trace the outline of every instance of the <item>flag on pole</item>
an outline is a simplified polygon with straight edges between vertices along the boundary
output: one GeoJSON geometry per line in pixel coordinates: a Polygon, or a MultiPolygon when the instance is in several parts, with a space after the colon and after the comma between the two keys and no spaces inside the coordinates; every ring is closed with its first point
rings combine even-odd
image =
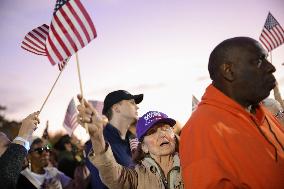
{"type": "Polygon", "coordinates": [[[75,53],[80,49],[86,46],[90,41],[96,37],[96,31],[93,23],[90,17],[80,0],[57,0],[54,11],[53,17],[50,26],[50,28],[46,44],[46,52],[51,64],[55,64],[62,61],[75,53]]]}
{"type": "Polygon", "coordinates": [[[43,25],[36,28],[26,34],[26,35],[23,41],[22,40],[21,48],[30,52],[38,55],[47,56],[45,48],[46,44],[46,40],[48,35],[49,30],[49,26],[45,24],[43,24],[43,25]]]}
{"type": "Polygon", "coordinates": [[[66,112],[64,121],[63,125],[64,127],[67,131],[69,136],[73,135],[72,134],[79,124],[77,121],[77,117],[78,113],[76,107],[74,99],[72,98],[69,104],[66,112]]]}
{"type": "Polygon", "coordinates": [[[64,60],[58,63],[58,67],[59,71],[62,71],[65,67],[66,66],[68,61],[69,61],[70,57],[69,57],[64,60]]]}
{"type": "MultiPolygon", "coordinates": [[[[43,25],[36,28],[31,31],[27,34],[22,42],[21,47],[23,49],[38,55],[48,56],[47,55],[45,48],[46,50],[46,41],[49,31],[49,26],[45,24],[43,24],[43,25]]],[[[71,58],[69,57],[61,61],[60,61],[58,65],[59,71],[62,71],[65,66],[69,60],[71,58]]]]}
{"type": "Polygon", "coordinates": [[[92,100],[87,101],[92,104],[92,105],[100,115],[102,115],[103,105],[104,105],[102,101],[92,100]]]}
{"type": "Polygon", "coordinates": [[[195,110],[197,107],[199,103],[199,101],[193,94],[192,96],[192,112],[195,111],[195,110]]]}
{"type": "Polygon", "coordinates": [[[270,12],[269,12],[263,29],[259,38],[261,42],[269,52],[284,43],[284,31],[280,24],[278,22],[272,15],[270,12]]]}

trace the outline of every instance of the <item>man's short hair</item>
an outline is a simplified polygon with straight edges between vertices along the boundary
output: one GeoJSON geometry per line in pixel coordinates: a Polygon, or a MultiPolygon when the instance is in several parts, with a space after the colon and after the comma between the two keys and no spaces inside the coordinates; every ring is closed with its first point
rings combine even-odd
{"type": "Polygon", "coordinates": [[[105,116],[109,119],[107,120],[111,120],[112,116],[113,116],[113,112],[111,108],[110,107],[107,111],[106,109],[105,116]]]}
{"type": "Polygon", "coordinates": [[[209,58],[208,69],[210,76],[210,78],[214,81],[216,81],[220,72],[219,70],[221,65],[227,62],[232,61],[232,56],[234,51],[239,48],[241,47],[245,47],[248,43],[249,42],[255,41],[254,39],[247,37],[233,37],[235,38],[230,38],[223,41],[215,47],[211,53],[209,58]]]}

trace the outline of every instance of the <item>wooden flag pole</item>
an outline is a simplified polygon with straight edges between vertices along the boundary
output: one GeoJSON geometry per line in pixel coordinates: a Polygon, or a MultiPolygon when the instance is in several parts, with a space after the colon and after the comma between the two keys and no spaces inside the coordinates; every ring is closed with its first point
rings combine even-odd
{"type": "MultiPolygon", "coordinates": [[[[275,100],[277,100],[280,104],[283,110],[284,108],[284,103],[282,99],[280,91],[278,86],[278,82],[276,80],[276,85],[273,90],[274,90],[274,96],[275,100]]],[[[272,52],[270,52],[270,61],[272,64],[272,52]]]]}
{"type": "MultiPolygon", "coordinates": [[[[83,95],[83,90],[81,77],[80,70],[79,62],[78,53],[76,53],[76,57],[77,67],[78,74],[80,87],[80,93],[81,91],[82,100],[84,98],[83,95]]],[[[88,133],[88,127],[86,123],[84,123],[84,127],[87,133],[88,133]]],[[[84,103],[81,104],[84,106],[84,103]]]]}
{"type": "Polygon", "coordinates": [[[77,68],[79,80],[80,88],[80,90],[82,98],[83,98],[83,90],[81,77],[80,70],[79,62],[78,53],[76,53],[77,68]]]}
{"type": "Polygon", "coordinates": [[[40,114],[49,97],[55,86],[58,80],[61,75],[61,74],[64,69],[62,69],[57,77],[57,78],[54,83],[46,98],[44,101],[44,102],[41,107],[39,113],[40,114]]]}

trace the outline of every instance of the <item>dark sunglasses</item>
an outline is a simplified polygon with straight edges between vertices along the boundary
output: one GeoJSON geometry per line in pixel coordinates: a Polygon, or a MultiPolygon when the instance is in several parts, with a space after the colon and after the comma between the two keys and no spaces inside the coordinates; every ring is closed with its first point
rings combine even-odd
{"type": "Polygon", "coordinates": [[[32,149],[28,152],[32,153],[30,152],[36,152],[41,155],[43,152],[43,151],[50,152],[51,150],[52,149],[48,146],[46,146],[44,147],[32,149]]]}

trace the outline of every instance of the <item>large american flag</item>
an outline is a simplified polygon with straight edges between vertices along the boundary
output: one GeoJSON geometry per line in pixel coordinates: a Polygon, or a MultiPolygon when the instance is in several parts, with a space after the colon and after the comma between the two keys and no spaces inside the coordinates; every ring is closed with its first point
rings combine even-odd
{"type": "Polygon", "coordinates": [[[36,28],[26,34],[26,35],[23,41],[22,40],[21,48],[33,53],[39,55],[47,56],[45,48],[46,44],[46,40],[48,35],[49,30],[49,26],[45,24],[43,24],[43,25],[36,28]]]}
{"type": "Polygon", "coordinates": [[[93,23],[89,15],[86,10],[83,6],[80,0],[57,0],[52,20],[50,26],[49,34],[47,39],[46,48],[47,55],[52,65],[64,60],[69,57],[88,44],[91,40],[95,38],[97,34],[93,23]]]}
{"type": "Polygon", "coordinates": [[[78,113],[76,107],[74,99],[72,98],[68,106],[65,117],[63,125],[64,127],[67,131],[69,136],[71,136],[73,132],[79,124],[77,121],[77,117],[78,113]]]}
{"type": "Polygon", "coordinates": [[[263,29],[259,38],[261,42],[265,47],[268,51],[271,51],[277,47],[284,43],[284,31],[280,24],[277,21],[272,15],[270,12],[269,12],[263,29]]]}

